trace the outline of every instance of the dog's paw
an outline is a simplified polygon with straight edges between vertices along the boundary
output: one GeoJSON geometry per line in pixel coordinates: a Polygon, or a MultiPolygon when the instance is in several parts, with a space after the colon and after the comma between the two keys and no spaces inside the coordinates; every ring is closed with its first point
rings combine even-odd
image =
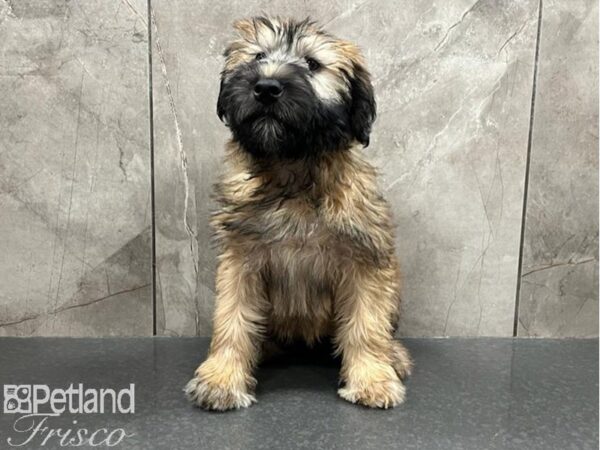
{"type": "Polygon", "coordinates": [[[356,387],[349,384],[338,390],[338,394],[344,399],[352,403],[361,404],[368,407],[375,408],[380,408],[387,409],[398,405],[402,403],[405,397],[405,387],[399,379],[391,379],[389,380],[356,387]]]}
{"type": "Polygon", "coordinates": [[[255,397],[249,393],[244,389],[235,388],[230,386],[223,386],[209,383],[196,376],[190,380],[184,389],[184,391],[189,400],[199,407],[210,410],[223,411],[234,409],[246,408],[256,401],[255,397]]]}

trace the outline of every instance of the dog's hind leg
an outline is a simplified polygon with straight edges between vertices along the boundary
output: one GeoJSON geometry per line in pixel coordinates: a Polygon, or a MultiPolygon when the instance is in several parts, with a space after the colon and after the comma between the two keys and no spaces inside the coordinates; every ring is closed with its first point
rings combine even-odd
{"type": "Polygon", "coordinates": [[[392,347],[392,365],[400,378],[404,379],[410,375],[412,371],[413,365],[412,359],[408,351],[403,344],[398,341],[394,341],[392,347]]]}

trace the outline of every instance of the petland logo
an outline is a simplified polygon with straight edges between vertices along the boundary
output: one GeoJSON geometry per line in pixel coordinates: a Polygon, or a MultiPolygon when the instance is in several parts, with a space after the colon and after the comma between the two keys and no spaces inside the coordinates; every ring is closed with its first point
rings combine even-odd
{"type": "MultiPolygon", "coordinates": [[[[48,444],[54,445],[58,443],[62,447],[74,446],[113,447],[134,434],[127,434],[123,428],[110,429],[102,428],[95,430],[84,428],[64,428],[53,428],[50,423],[51,419],[66,414],[135,414],[135,384],[121,390],[84,388],[83,384],[70,385],[66,388],[51,388],[47,385],[35,385],[4,385],[3,410],[5,414],[19,414],[12,427],[16,435],[7,437],[6,442],[13,447],[22,447],[37,444],[42,447],[48,444]]],[[[72,425],[77,425],[77,420],[72,420],[72,425]]]]}

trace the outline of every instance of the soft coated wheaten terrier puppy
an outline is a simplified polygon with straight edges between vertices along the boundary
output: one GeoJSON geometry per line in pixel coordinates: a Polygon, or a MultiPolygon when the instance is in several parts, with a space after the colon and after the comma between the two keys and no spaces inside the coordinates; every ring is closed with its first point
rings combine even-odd
{"type": "Polygon", "coordinates": [[[226,48],[217,112],[233,133],[226,150],[226,172],[215,188],[220,207],[212,220],[220,250],[216,283],[217,294],[213,336],[207,360],[199,366],[185,390],[191,400],[206,409],[223,410],[250,406],[255,400],[253,372],[265,341],[285,342],[302,340],[309,344],[330,336],[342,360],[340,396],[348,401],[374,407],[389,408],[402,402],[406,391],[401,380],[411,371],[411,360],[405,348],[392,338],[399,311],[399,272],[389,208],[376,186],[376,171],[359,154],[367,144],[376,109],[370,77],[357,46],[326,33],[313,22],[258,17],[234,23],[239,37],[226,48]]]}

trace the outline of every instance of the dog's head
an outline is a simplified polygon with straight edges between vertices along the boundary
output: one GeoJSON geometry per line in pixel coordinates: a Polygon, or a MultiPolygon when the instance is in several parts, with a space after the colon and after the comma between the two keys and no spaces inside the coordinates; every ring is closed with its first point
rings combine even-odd
{"type": "Polygon", "coordinates": [[[370,77],[358,48],[351,43],[334,37],[320,29],[314,22],[287,20],[277,18],[255,17],[233,23],[240,37],[229,44],[224,53],[226,60],[222,75],[217,110],[219,117],[230,127],[234,139],[247,151],[258,157],[275,156],[289,158],[303,157],[309,154],[347,148],[354,140],[367,147],[376,109],[370,77]]]}

